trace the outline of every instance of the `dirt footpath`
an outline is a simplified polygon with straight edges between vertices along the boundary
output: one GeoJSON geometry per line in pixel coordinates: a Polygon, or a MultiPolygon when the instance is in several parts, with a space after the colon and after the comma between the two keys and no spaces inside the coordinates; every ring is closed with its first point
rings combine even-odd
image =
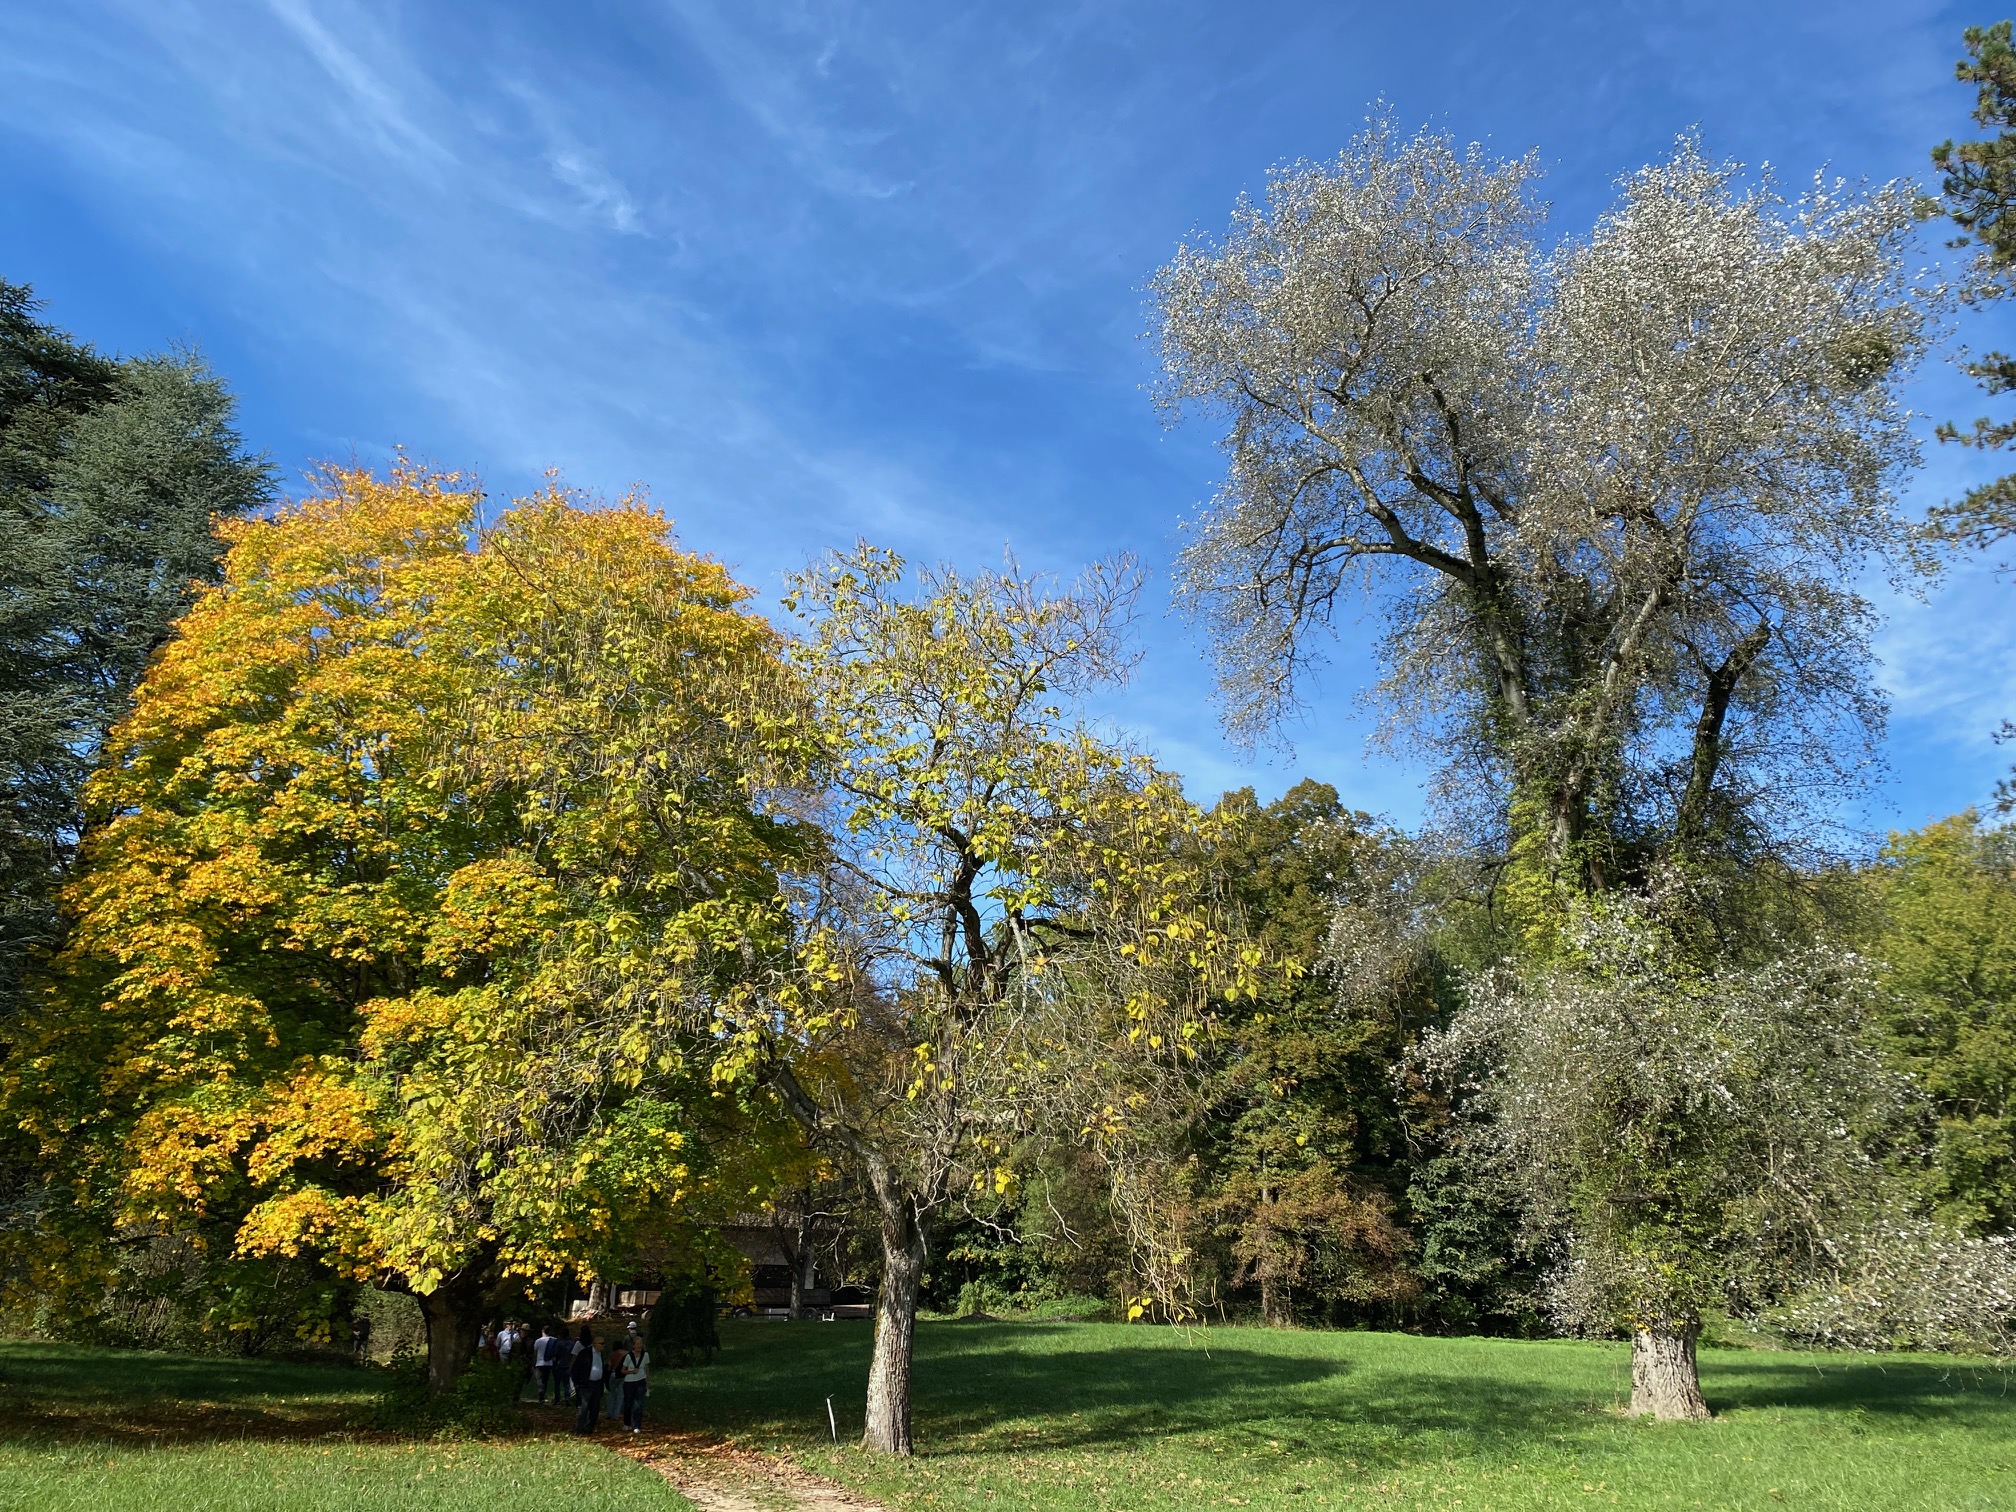
{"type": "Polygon", "coordinates": [[[839,1512],[888,1512],[878,1503],[867,1500],[778,1457],[730,1446],[696,1435],[649,1433],[609,1447],[653,1468],[702,1512],[839,1512]]]}

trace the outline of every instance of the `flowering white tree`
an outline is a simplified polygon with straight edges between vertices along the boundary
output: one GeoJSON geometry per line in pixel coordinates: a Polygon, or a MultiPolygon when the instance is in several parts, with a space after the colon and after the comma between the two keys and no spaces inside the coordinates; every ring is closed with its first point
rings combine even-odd
{"type": "Polygon", "coordinates": [[[1218,498],[1195,523],[1182,568],[1218,651],[1227,720],[1237,732],[1262,734],[1295,699],[1318,637],[1355,595],[1384,607],[1388,726],[1440,751],[1451,791],[1488,797],[1513,862],[1505,894],[1518,916],[1558,919],[1562,892],[1611,887],[1657,854],[1754,849],[1793,808],[1861,767],[1884,710],[1867,672],[1871,608],[1854,586],[1869,565],[1906,566],[1910,532],[1893,508],[1892,486],[1915,455],[1896,387],[1926,347],[1936,291],[1916,287],[1905,266],[1914,212],[1906,186],[1863,192],[1821,185],[1793,200],[1682,143],[1671,160],[1625,178],[1618,201],[1587,236],[1543,248],[1533,157],[1507,162],[1378,120],[1334,162],[1281,169],[1261,202],[1242,201],[1223,241],[1185,246],[1154,281],[1165,410],[1220,415],[1230,467],[1218,498]]]}
{"type": "Polygon", "coordinates": [[[1633,1411],[1665,1418],[1705,1418],[1694,1347],[1706,1308],[1755,1313],[1838,1273],[1882,1178],[1873,1150],[1900,1124],[1915,1095],[1862,1038],[1875,990],[1873,975],[1858,958],[1821,949],[1698,968],[1666,929],[1620,904],[1570,924],[1559,957],[1543,965],[1488,971],[1470,983],[1463,1010],[1418,1050],[1424,1067],[1467,1094],[1469,1112],[1526,1198],[1535,1237],[1559,1246],[1551,1296],[1558,1320],[1572,1328],[1627,1328],[1633,1341],[1633,1411]]]}

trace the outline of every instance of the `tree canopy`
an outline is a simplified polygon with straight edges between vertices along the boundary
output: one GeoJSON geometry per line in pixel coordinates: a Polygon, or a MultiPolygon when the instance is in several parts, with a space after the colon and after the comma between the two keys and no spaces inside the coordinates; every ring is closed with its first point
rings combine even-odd
{"type": "Polygon", "coordinates": [[[1529,1220],[1551,1251],[1550,1297],[1557,1319],[1571,1328],[1628,1329],[1634,1337],[1633,1411],[1680,1418],[1706,1416],[1692,1356],[1704,1313],[1720,1308],[1748,1314],[1795,1294],[1824,1270],[1830,1240],[1850,1232],[1882,1186],[1874,1150],[1904,1121],[1912,1093],[1860,1031],[1877,996],[1873,972],[1853,955],[1820,947],[1699,966],[1655,920],[1616,907],[1577,919],[1565,957],[1537,965],[1498,968],[1473,981],[1451,1026],[1424,1039],[1420,1059],[1439,1076],[1473,1086],[1469,1116],[1486,1120],[1486,1137],[1527,1192],[1529,1220]]]}
{"type": "MultiPolygon", "coordinates": [[[[2009,215],[2016,202],[2016,51],[2011,44],[2011,22],[2006,20],[1987,27],[1969,27],[1963,35],[1968,56],[1955,65],[1956,80],[1976,86],[1974,122],[1997,131],[1993,136],[1957,143],[1950,139],[1933,149],[1932,161],[1943,172],[1943,209],[1961,233],[1959,243],[1977,248],[1977,267],[1984,276],[1976,295],[1992,298],[2007,293],[2016,263],[2016,223],[2009,215]]],[[[1949,535],[1974,544],[1988,544],[2016,531],[2016,477],[2003,477],[1969,491],[1965,497],[1935,514],[1949,535]]],[[[1965,369],[1993,396],[2016,390],[2016,358],[1993,351],[1965,362],[1965,369]]],[[[2016,438],[2016,423],[1981,419],[1964,431],[1950,424],[1941,427],[1940,439],[1990,450],[2000,449],[2016,438]]]]}
{"type": "Polygon", "coordinates": [[[1973,1235],[2016,1232],[2016,831],[1986,826],[1971,812],[1892,838],[1870,877],[1876,896],[1876,927],[1867,947],[1887,967],[1881,1016],[1890,1044],[1929,1096],[1936,1121],[1931,1158],[1925,1177],[1938,1212],[1973,1235]]]}
{"type": "Polygon", "coordinates": [[[1273,174],[1264,202],[1242,202],[1223,241],[1183,247],[1154,282],[1165,408],[1220,416],[1230,465],[1219,498],[1195,523],[1182,570],[1218,653],[1226,716],[1235,732],[1262,734],[1297,697],[1322,631],[1352,594],[1369,593],[1387,612],[1382,694],[1391,732],[1439,753],[1445,793],[1512,857],[1504,896],[1540,926],[1559,915],[1558,890],[1625,884],[1663,855],[1771,851],[1815,819],[1830,780],[1856,777],[1883,716],[1867,670],[1872,611],[1856,585],[1869,566],[1903,567],[1909,536],[1892,491],[1916,453],[1896,391],[1933,331],[1907,260],[1914,197],[1901,185],[1865,193],[1822,184],[1795,200],[1705,158],[1693,142],[1622,181],[1618,200],[1587,235],[1542,248],[1534,157],[1500,162],[1431,133],[1407,138],[1379,119],[1332,164],[1297,164],[1273,174]]]}
{"type": "MultiPolygon", "coordinates": [[[[1971,27],[1963,35],[1968,55],[1956,65],[1956,79],[1977,86],[1974,120],[1997,134],[1968,142],[1946,141],[1933,150],[1933,162],[1944,172],[1942,207],[1962,233],[1957,244],[1975,246],[1977,279],[1969,293],[1984,301],[2008,296],[2016,263],[2016,224],[2009,217],[2016,200],[2016,48],[2012,48],[2010,20],[1987,27],[1971,27]]],[[[2016,473],[1992,480],[1933,510],[1933,523],[1946,539],[1964,547],[1985,548],[2016,535],[2016,473]]],[[[1940,440],[1989,451],[2001,450],[2016,438],[2016,422],[1979,418],[1964,430],[1948,422],[1939,428],[1940,440]]],[[[2016,358],[1993,350],[1965,361],[1962,367],[1992,396],[2016,392],[2016,358]]],[[[2016,780],[2006,780],[1997,793],[2003,811],[2016,807],[2016,780]]],[[[2016,722],[2004,722],[2000,739],[2016,739],[2016,722]]]]}
{"type": "Polygon", "coordinates": [[[726,1005],[749,991],[750,968],[792,946],[775,868],[796,852],[797,829],[764,809],[764,706],[779,644],[722,567],[668,545],[665,521],[639,504],[589,510],[556,490],[522,501],[486,526],[479,492],[461,479],[401,465],[388,477],[331,471],[322,492],[265,520],[232,524],[223,582],[202,593],[148,673],[93,785],[87,872],[71,891],[77,922],[49,1012],[8,1062],[5,1101],[88,1214],[126,1234],[187,1233],[236,1257],[315,1252],[344,1274],[410,1290],[422,1299],[437,1387],[466,1360],[480,1308],[528,1280],[610,1253],[641,1217],[660,1222],[708,1184],[721,1140],[751,1128],[690,1052],[696,1003],[726,1005]]]}
{"type": "Polygon", "coordinates": [[[1291,964],[1252,995],[1226,1004],[1205,1054],[1206,1074],[1187,1154],[1196,1157],[1199,1259],[1219,1259],[1229,1288],[1256,1291],[1262,1316],[1271,1323],[1393,1317],[1420,1289],[1406,1262],[1411,1245],[1399,1212],[1406,1138],[1392,1068],[1406,1047],[1405,998],[1367,992],[1342,1003],[1329,945],[1338,908],[1379,874],[1382,848],[1394,839],[1366,815],[1346,810],[1330,785],[1306,779],[1264,806],[1249,788],[1226,794],[1213,811],[1210,860],[1229,907],[1269,961],[1291,964]]]}

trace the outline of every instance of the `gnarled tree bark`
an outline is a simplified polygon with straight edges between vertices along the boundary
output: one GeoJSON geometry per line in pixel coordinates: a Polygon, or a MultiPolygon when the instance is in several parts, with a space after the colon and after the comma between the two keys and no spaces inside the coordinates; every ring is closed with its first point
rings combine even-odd
{"type": "Polygon", "coordinates": [[[441,1280],[431,1292],[415,1295],[425,1323],[427,1346],[427,1375],[430,1393],[439,1397],[451,1391],[474,1355],[487,1295],[479,1280],[463,1272],[441,1280]]]}
{"type": "Polygon", "coordinates": [[[911,1375],[917,1312],[928,1246],[926,1231],[908,1194],[897,1189],[885,1175],[873,1183],[881,1217],[883,1273],[878,1296],[874,1339],[869,1375],[863,1445],[865,1449],[902,1456],[913,1454],[911,1414],[911,1375]]]}
{"type": "Polygon", "coordinates": [[[1631,1415],[1649,1415],[1661,1421],[1702,1421],[1712,1416],[1699,1386],[1696,1344],[1700,1330],[1698,1320],[1687,1319],[1639,1325],[1633,1331],[1631,1415]]]}

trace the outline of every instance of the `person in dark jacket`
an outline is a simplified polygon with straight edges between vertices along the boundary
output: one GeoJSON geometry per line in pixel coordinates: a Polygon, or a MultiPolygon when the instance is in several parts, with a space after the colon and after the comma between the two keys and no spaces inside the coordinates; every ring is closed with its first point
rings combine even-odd
{"type": "Polygon", "coordinates": [[[607,1388],[611,1372],[611,1358],[597,1345],[590,1327],[583,1325],[572,1362],[572,1380],[579,1403],[575,1427],[576,1433],[592,1435],[597,1427],[604,1393],[607,1388]]]}
{"type": "Polygon", "coordinates": [[[563,1323],[556,1331],[550,1356],[553,1366],[556,1400],[561,1406],[573,1402],[572,1361],[578,1346],[563,1323]]]}

